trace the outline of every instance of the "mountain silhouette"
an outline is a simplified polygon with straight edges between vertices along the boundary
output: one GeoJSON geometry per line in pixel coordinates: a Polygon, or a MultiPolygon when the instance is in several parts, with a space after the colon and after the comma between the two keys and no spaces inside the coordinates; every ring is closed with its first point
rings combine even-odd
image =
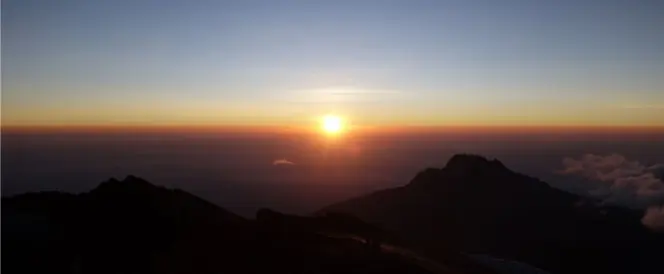
{"type": "MultiPolygon", "coordinates": [[[[293,216],[266,209],[259,210],[256,220],[245,219],[184,191],[155,186],[138,177],[129,176],[123,180],[110,179],[89,192],[76,195],[58,192],[29,193],[2,199],[2,227],[3,273],[272,273],[437,273],[429,267],[406,256],[382,250],[379,241],[390,238],[381,229],[347,214],[334,214],[310,217],[293,216]]],[[[463,273],[492,273],[487,269],[477,266],[466,266],[463,273]]]]}
{"type": "Polygon", "coordinates": [[[457,251],[473,254],[484,254],[526,262],[537,267],[556,273],[659,273],[664,269],[656,259],[662,256],[663,235],[651,232],[640,223],[642,212],[618,207],[601,206],[595,201],[553,188],[540,180],[512,171],[499,161],[476,155],[460,154],[452,157],[444,168],[429,168],[420,172],[405,186],[379,191],[326,207],[318,213],[337,212],[353,214],[368,222],[377,223],[410,241],[411,245],[428,254],[450,254],[457,251]]]}
{"type": "Polygon", "coordinates": [[[405,186],[376,192],[327,207],[311,216],[296,216],[265,209],[258,210],[255,220],[244,218],[184,191],[156,186],[141,178],[129,176],[122,180],[110,179],[87,193],[37,192],[2,198],[2,228],[3,272],[8,273],[257,273],[274,272],[303,273],[455,273],[478,274],[501,273],[540,273],[537,268],[557,273],[661,273],[660,259],[664,237],[645,228],[640,222],[641,212],[625,208],[604,206],[595,201],[556,189],[537,179],[511,171],[499,161],[473,155],[454,155],[444,168],[428,168],[419,173],[405,186]],[[536,267],[524,266],[521,261],[536,267]]]}

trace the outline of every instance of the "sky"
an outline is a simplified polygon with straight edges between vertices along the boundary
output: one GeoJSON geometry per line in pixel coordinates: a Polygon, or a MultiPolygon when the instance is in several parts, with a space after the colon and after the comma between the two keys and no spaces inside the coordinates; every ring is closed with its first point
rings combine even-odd
{"type": "Polygon", "coordinates": [[[2,11],[2,125],[299,125],[309,123],[324,114],[334,113],[357,125],[485,125],[664,126],[664,16],[663,1],[536,1],[342,1],[215,1],[125,0],[103,1],[71,0],[3,0],[2,11]]]}

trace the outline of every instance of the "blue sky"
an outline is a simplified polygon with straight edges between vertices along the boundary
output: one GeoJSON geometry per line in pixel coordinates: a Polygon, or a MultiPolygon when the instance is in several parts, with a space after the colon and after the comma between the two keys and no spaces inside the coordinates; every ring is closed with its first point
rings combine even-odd
{"type": "Polygon", "coordinates": [[[121,124],[125,123],[204,124],[246,124],[303,123],[324,113],[336,113],[363,124],[581,124],[664,125],[664,16],[664,4],[660,1],[259,1],[90,1],[6,0],[2,2],[2,103],[3,124],[121,124]]]}

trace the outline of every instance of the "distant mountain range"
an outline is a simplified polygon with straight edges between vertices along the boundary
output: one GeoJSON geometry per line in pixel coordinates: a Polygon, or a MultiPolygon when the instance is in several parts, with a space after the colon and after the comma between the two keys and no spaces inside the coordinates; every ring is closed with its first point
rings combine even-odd
{"type": "Polygon", "coordinates": [[[500,162],[473,155],[455,155],[443,169],[430,168],[421,172],[408,184],[402,187],[384,190],[329,206],[308,217],[288,215],[267,209],[258,210],[256,220],[245,219],[184,191],[158,187],[138,177],[129,176],[123,180],[110,179],[89,192],[76,195],[58,192],[29,193],[2,199],[2,270],[6,273],[369,273],[542,273],[495,257],[524,262],[555,273],[663,273],[657,259],[661,258],[664,238],[640,225],[641,212],[623,208],[598,206],[595,201],[552,188],[537,179],[513,172],[500,162]]]}
{"type": "Polygon", "coordinates": [[[625,208],[601,206],[596,201],[553,188],[538,179],[511,171],[498,160],[491,160],[475,155],[454,155],[443,169],[429,168],[419,173],[406,186],[383,190],[326,207],[320,212],[342,212],[352,214],[366,221],[379,224],[383,227],[405,237],[412,245],[429,254],[441,254],[458,251],[474,254],[486,254],[523,261],[555,273],[664,273],[664,266],[658,260],[663,256],[664,240],[663,236],[650,231],[640,223],[642,212],[625,208]]]}

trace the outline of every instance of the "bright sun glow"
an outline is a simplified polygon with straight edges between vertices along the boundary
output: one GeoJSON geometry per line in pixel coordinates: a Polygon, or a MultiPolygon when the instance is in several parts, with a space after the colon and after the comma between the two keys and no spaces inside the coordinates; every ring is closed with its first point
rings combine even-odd
{"type": "Polygon", "coordinates": [[[343,122],[341,118],[337,116],[332,115],[328,115],[323,117],[322,122],[322,128],[326,133],[333,134],[340,132],[343,128],[343,122]]]}

